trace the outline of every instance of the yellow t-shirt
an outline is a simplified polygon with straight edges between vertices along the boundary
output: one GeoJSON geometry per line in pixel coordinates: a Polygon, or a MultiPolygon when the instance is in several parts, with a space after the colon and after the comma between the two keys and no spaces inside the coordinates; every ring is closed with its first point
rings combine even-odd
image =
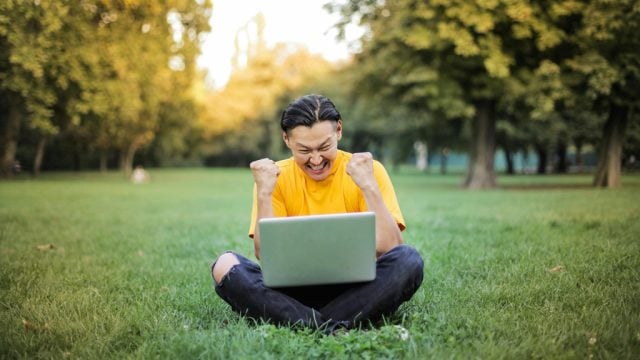
{"type": "MultiPolygon", "coordinates": [[[[339,150],[329,177],[321,181],[310,179],[296,164],[292,158],[277,162],[280,172],[272,197],[274,215],[277,217],[339,213],[368,211],[365,199],[361,191],[352,179],[346,172],[346,166],[353,154],[339,150]]],[[[381,163],[374,160],[374,174],[382,195],[384,203],[402,231],[406,226],[397,200],[394,188],[386,171],[381,163]]],[[[253,237],[255,229],[257,213],[257,192],[254,184],[252,215],[249,236],[253,237]]]]}

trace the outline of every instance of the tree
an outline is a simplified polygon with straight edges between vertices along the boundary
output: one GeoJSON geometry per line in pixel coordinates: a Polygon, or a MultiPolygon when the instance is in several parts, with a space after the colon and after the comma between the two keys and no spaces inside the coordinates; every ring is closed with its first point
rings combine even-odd
{"type": "Polygon", "coordinates": [[[519,77],[522,73],[535,75],[537,69],[545,69],[554,48],[561,44],[563,33],[555,22],[564,15],[554,8],[561,2],[551,2],[551,11],[546,6],[531,4],[527,1],[458,1],[442,0],[426,2],[409,0],[385,1],[354,1],[338,7],[345,19],[357,18],[371,30],[363,41],[363,50],[359,58],[365,77],[374,77],[381,93],[448,119],[464,118],[471,120],[470,163],[464,184],[469,188],[488,188],[496,186],[493,160],[495,151],[495,129],[498,101],[505,95],[508,81],[519,77]]]}
{"type": "Polygon", "coordinates": [[[101,54],[105,62],[98,76],[98,84],[91,93],[96,100],[90,111],[100,119],[97,136],[102,153],[111,148],[119,149],[121,170],[128,176],[132,170],[135,153],[142,147],[150,144],[158,130],[161,109],[185,101],[183,97],[171,98],[174,89],[189,93],[195,74],[195,62],[199,49],[198,34],[209,29],[207,21],[209,15],[210,3],[206,2],[201,5],[192,2],[173,1],[163,4],[157,3],[133,2],[122,9],[117,4],[100,10],[103,15],[98,30],[98,37],[102,46],[101,54]]]}
{"type": "Polygon", "coordinates": [[[427,2],[411,0],[380,1],[368,0],[352,0],[340,5],[332,5],[328,7],[342,14],[341,28],[356,18],[368,31],[362,39],[362,51],[358,56],[361,78],[371,86],[364,87],[370,96],[388,97],[447,119],[462,118],[472,120],[471,161],[465,183],[470,189],[495,186],[493,163],[495,144],[495,118],[522,124],[535,121],[545,129],[557,129],[556,135],[546,134],[548,141],[562,156],[567,146],[560,138],[570,129],[564,122],[573,115],[564,116],[574,110],[570,106],[585,102],[572,100],[582,95],[572,84],[583,82],[608,105],[611,122],[618,124],[605,127],[610,140],[602,143],[607,149],[612,142],[618,150],[605,152],[619,163],[620,135],[629,111],[617,107],[629,108],[638,98],[638,8],[634,1],[628,0],[613,3],[605,0],[588,2],[555,0],[538,3],[522,0],[436,0],[427,2]],[[519,111],[506,113],[511,108],[519,111]]]}
{"type": "Polygon", "coordinates": [[[606,115],[600,146],[597,169],[593,182],[594,186],[609,187],[617,187],[621,185],[621,172],[622,152],[626,131],[633,111],[638,108],[640,96],[640,39],[637,35],[640,31],[640,8],[635,0],[624,0],[613,2],[602,0],[594,0],[585,4],[581,24],[574,38],[575,45],[580,49],[580,53],[567,62],[567,67],[574,72],[582,75],[582,81],[578,85],[587,88],[586,93],[594,102],[606,115]]]}
{"type": "Polygon", "coordinates": [[[195,71],[195,61],[199,51],[199,34],[209,29],[210,1],[197,2],[177,0],[164,2],[126,1],[105,1],[95,2],[74,0],[66,2],[12,1],[0,3],[0,93],[5,100],[2,105],[7,108],[3,143],[2,172],[6,174],[15,157],[18,133],[21,127],[28,126],[29,133],[39,138],[34,163],[34,173],[39,170],[46,140],[61,132],[80,133],[104,153],[115,148],[120,150],[124,172],[130,172],[135,153],[141,147],[150,143],[158,129],[158,120],[162,107],[172,103],[171,92],[172,86],[188,85],[198,75],[195,71]],[[172,83],[178,77],[187,80],[172,83]],[[174,76],[177,72],[185,75],[174,76]]]}
{"type": "Polygon", "coordinates": [[[56,99],[54,84],[64,86],[66,74],[61,74],[51,71],[61,64],[55,62],[59,49],[57,38],[63,26],[63,19],[68,16],[69,9],[67,5],[56,2],[33,3],[24,1],[0,2],[0,76],[0,94],[5,100],[6,112],[1,164],[0,165],[0,176],[10,176],[15,157],[19,132],[22,126],[28,125],[45,134],[55,134],[59,129],[52,123],[53,105],[56,99]]]}

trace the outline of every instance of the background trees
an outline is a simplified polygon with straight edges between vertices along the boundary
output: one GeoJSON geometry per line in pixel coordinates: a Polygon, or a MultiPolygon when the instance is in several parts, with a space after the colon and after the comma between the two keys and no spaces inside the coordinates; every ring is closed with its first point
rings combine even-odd
{"type": "Polygon", "coordinates": [[[639,105],[640,93],[640,39],[637,35],[640,30],[640,7],[636,1],[626,0],[611,3],[601,0],[587,2],[583,9],[581,26],[576,33],[574,45],[580,49],[578,55],[566,64],[569,68],[582,76],[580,85],[586,84],[586,96],[593,99],[597,110],[608,115],[601,138],[598,168],[594,178],[594,185],[598,186],[613,187],[620,186],[620,181],[622,150],[629,122],[639,105]]]}
{"type": "Polygon", "coordinates": [[[22,126],[32,129],[39,138],[56,134],[59,130],[59,124],[55,123],[53,107],[59,97],[58,93],[67,90],[70,80],[78,74],[72,71],[68,72],[62,71],[64,64],[69,58],[60,53],[65,48],[60,39],[61,33],[71,37],[77,29],[73,24],[66,26],[62,19],[75,15],[70,8],[62,4],[47,2],[37,6],[23,2],[3,2],[0,6],[0,48],[0,90],[2,94],[3,118],[2,160],[0,164],[0,172],[5,176],[9,174],[14,163],[19,133],[22,126]]]}
{"type": "Polygon", "coordinates": [[[129,1],[77,1],[64,2],[10,1],[0,4],[0,68],[0,90],[3,110],[2,173],[8,176],[15,160],[20,130],[31,132],[27,140],[37,147],[33,164],[35,173],[39,172],[46,141],[59,134],[66,142],[81,143],[75,151],[92,150],[100,153],[101,167],[105,167],[110,152],[118,151],[121,166],[125,173],[130,172],[136,151],[150,143],[158,132],[162,115],[170,113],[162,109],[178,106],[195,107],[194,99],[183,96],[171,97],[178,92],[190,96],[189,89],[196,76],[195,61],[199,51],[199,34],[209,29],[208,20],[211,9],[210,2],[169,1],[165,2],[129,1]]]}
{"type": "Polygon", "coordinates": [[[369,30],[362,40],[363,50],[354,66],[360,67],[361,81],[369,82],[369,96],[393,98],[440,119],[468,119],[471,123],[469,155],[471,159],[464,184],[470,188],[495,187],[494,156],[496,145],[496,119],[502,119],[501,144],[509,152],[515,145],[512,140],[521,136],[516,129],[526,129],[527,142],[537,149],[543,173],[550,148],[557,154],[560,172],[567,168],[565,154],[572,135],[575,146],[580,147],[588,136],[579,134],[577,123],[585,122],[584,128],[593,128],[592,123],[601,118],[598,114],[608,113],[603,138],[599,169],[594,183],[615,186],[619,181],[621,152],[625,126],[630,109],[638,106],[638,76],[637,65],[640,58],[637,33],[640,10],[634,1],[620,1],[613,6],[607,1],[548,1],[535,3],[524,0],[444,0],[430,1],[398,0],[388,1],[353,0],[328,7],[343,14],[343,25],[356,18],[369,30]]]}
{"type": "Polygon", "coordinates": [[[447,0],[422,1],[412,0],[348,0],[327,6],[343,16],[338,29],[355,20],[365,28],[359,53],[350,61],[336,66],[300,47],[283,44],[268,47],[264,38],[265,19],[259,14],[238,32],[234,71],[226,86],[215,91],[204,86],[204,74],[196,69],[200,34],[207,31],[211,5],[209,1],[91,1],[45,2],[16,0],[0,3],[0,144],[3,174],[8,176],[16,157],[36,173],[41,168],[121,167],[127,173],[136,161],[155,166],[193,164],[242,166],[258,156],[285,157],[277,121],[288,102],[304,93],[324,93],[336,101],[348,124],[342,145],[351,151],[371,151],[383,160],[398,165],[413,157],[415,143],[440,156],[441,172],[446,172],[449,151],[466,152],[470,160],[463,183],[468,188],[496,187],[496,148],[504,152],[508,173],[516,173],[516,159],[532,155],[539,174],[583,169],[583,152],[599,149],[594,186],[619,186],[622,166],[633,167],[638,156],[640,51],[639,40],[640,9],[634,0],[609,1],[447,0]]]}

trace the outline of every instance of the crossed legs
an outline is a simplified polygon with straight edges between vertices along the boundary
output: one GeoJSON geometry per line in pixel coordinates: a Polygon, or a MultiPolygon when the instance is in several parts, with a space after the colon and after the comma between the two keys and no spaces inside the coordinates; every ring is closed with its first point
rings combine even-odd
{"type": "Polygon", "coordinates": [[[376,279],[370,282],[350,284],[274,289],[264,286],[259,266],[241,255],[229,252],[221,255],[211,268],[216,293],[232,307],[234,311],[256,318],[280,324],[299,325],[315,328],[323,327],[331,329],[336,326],[355,327],[366,321],[374,321],[385,315],[393,313],[405,301],[409,300],[419,287],[423,278],[423,262],[418,252],[410,246],[400,245],[389,251],[378,259],[376,269],[376,279]]]}

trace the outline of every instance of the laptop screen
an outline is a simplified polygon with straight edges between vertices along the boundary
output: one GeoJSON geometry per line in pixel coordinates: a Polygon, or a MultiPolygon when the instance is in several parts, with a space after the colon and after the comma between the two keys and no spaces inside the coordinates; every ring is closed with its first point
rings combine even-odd
{"type": "Polygon", "coordinates": [[[314,285],[369,281],[375,279],[375,214],[370,212],[271,218],[262,219],[258,222],[261,246],[261,264],[265,285],[270,287],[314,285]]]}

